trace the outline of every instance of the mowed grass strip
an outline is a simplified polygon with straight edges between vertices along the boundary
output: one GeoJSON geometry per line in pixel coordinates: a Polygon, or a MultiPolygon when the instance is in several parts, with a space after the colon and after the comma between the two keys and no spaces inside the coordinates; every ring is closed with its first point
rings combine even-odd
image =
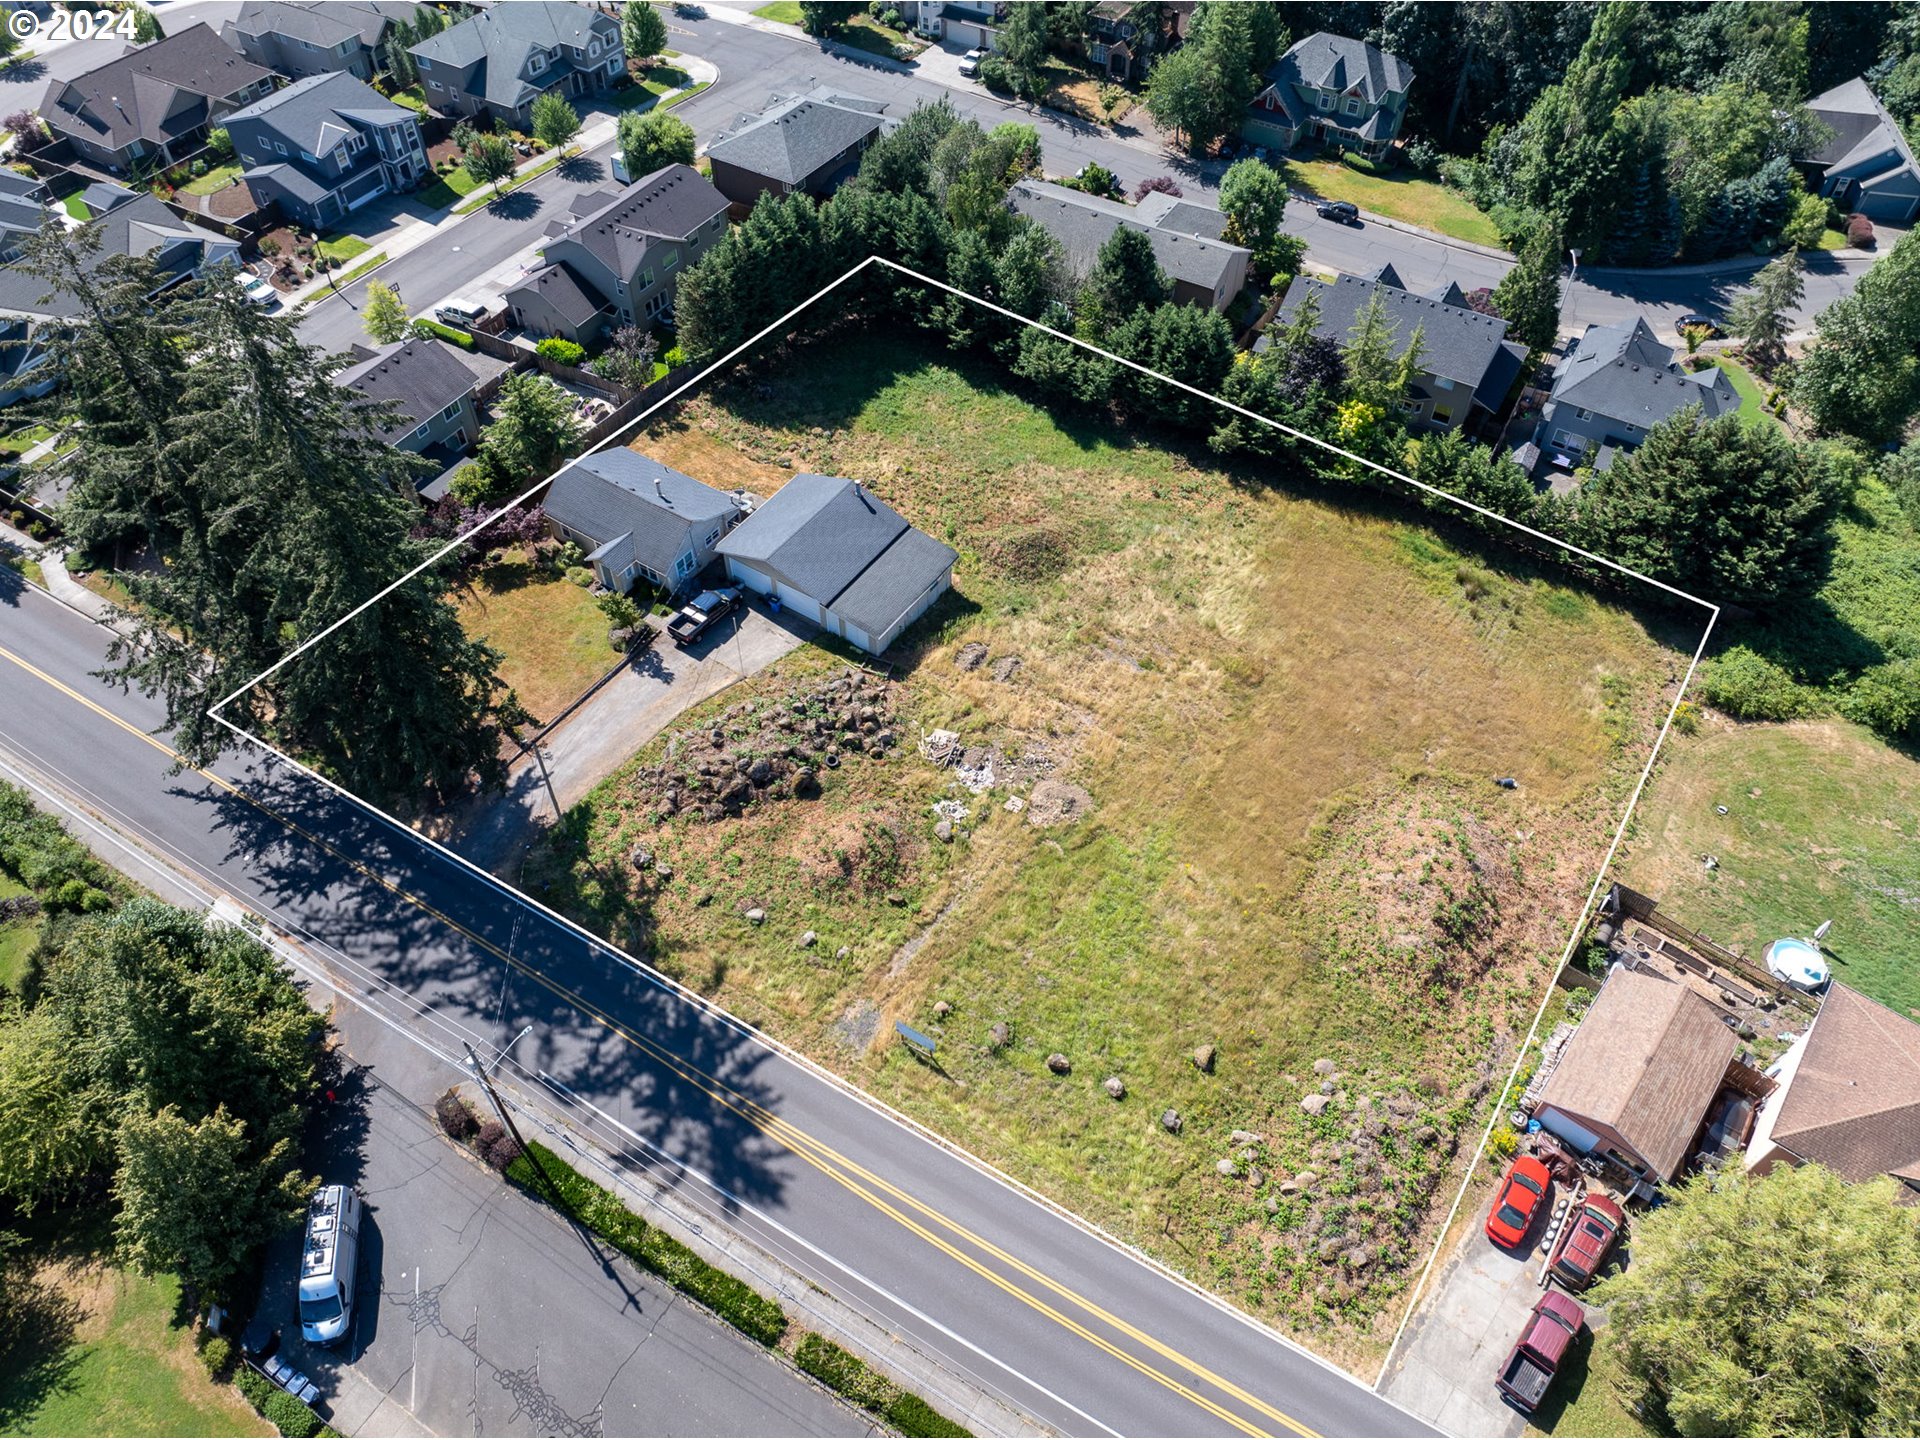
{"type": "Polygon", "coordinates": [[[1774,725],[1712,721],[1696,736],[1675,736],[1639,813],[1621,872],[1627,883],[1661,900],[1662,912],[1759,962],[1764,946],[1780,937],[1809,935],[1825,919],[1834,922],[1825,944],[1836,978],[1899,1011],[1920,1018],[1920,762],[1881,743],[1862,728],[1837,719],[1774,725]]]}
{"type": "Polygon", "coordinates": [[[901,648],[891,727],[908,742],[886,762],[855,755],[824,774],[818,799],[765,801],[724,822],[655,813],[638,771],[664,764],[678,737],[730,725],[727,710],[786,706],[846,664],[811,646],[693,711],[575,808],[527,874],[556,902],[742,1013],[1044,1190],[1307,1338],[1320,1350],[1374,1354],[1426,1192],[1455,1153],[1437,1139],[1400,1156],[1392,1195],[1327,1191],[1329,1236],[1393,1233],[1394,1255],[1344,1289],[1293,1250],[1290,1212],[1265,1209],[1266,1190],[1215,1173],[1235,1128],[1262,1134],[1265,1184],[1288,1167],[1327,1166],[1297,1101],[1315,1058],[1329,1055],[1460,1131],[1487,1099],[1475,1086],[1523,1028],[1656,727],[1672,652],[1620,605],[1465,552],[1390,506],[1335,506],[1220,467],[1205,448],[1032,402],[994,369],[876,329],[813,343],[655,424],[634,446],[711,482],[768,492],[795,470],[853,476],[959,553],[955,588],[901,648]],[[1420,891],[1422,868],[1461,881],[1477,855],[1508,876],[1511,946],[1452,989],[1379,998],[1367,968],[1436,939],[1440,886],[1420,891]],[[1085,787],[1094,808],[1074,825],[1043,830],[1004,806],[1007,788],[972,797],[912,753],[912,740],[937,727],[997,750],[1019,796],[1042,774],[1085,787]],[[1383,864],[1423,900],[1390,916],[1363,893],[1383,864]],[[896,1019],[939,1038],[937,1074],[892,1043],[896,1019]],[[954,664],[962,645],[1021,662],[1009,679],[954,664]],[[934,836],[937,799],[968,807],[952,844],[934,836]],[[624,856],[643,842],[672,881],[638,880],[624,856]],[[1211,1074],[1191,1060],[1200,1045],[1219,1048],[1211,1074]],[[1109,1074],[1128,1086],[1118,1104],[1101,1087],[1109,1074]],[[1178,1136],[1159,1124],[1169,1107],[1185,1117],[1178,1136]],[[1057,1050],[1073,1067],[1058,1077],[1044,1063],[1057,1050]]]}
{"type": "Polygon", "coordinates": [[[1366,174],[1334,159],[1290,160],[1283,162],[1289,185],[1323,199],[1351,201],[1361,209],[1477,244],[1502,249],[1501,237],[1493,222],[1464,195],[1440,183],[1403,174],[1366,174]]]}
{"type": "Polygon", "coordinates": [[[178,1283],[170,1277],[148,1278],[100,1261],[66,1260],[41,1265],[38,1279],[57,1322],[0,1357],[0,1432],[17,1436],[254,1436],[274,1433],[233,1388],[211,1380],[195,1352],[190,1332],[174,1323],[180,1296],[178,1283]]]}
{"type": "Polygon", "coordinates": [[[586,589],[556,576],[517,553],[479,571],[470,586],[455,594],[464,628],[475,638],[487,641],[503,653],[501,675],[539,722],[549,723],[565,705],[614,666],[619,657],[607,641],[609,622],[586,589]]]}

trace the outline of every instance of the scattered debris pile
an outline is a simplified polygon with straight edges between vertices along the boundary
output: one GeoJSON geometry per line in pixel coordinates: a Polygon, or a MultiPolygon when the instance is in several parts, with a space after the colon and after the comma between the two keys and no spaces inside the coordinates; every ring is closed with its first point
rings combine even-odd
{"type": "Polygon", "coordinates": [[[885,760],[899,743],[893,726],[894,685],[883,678],[850,666],[830,679],[789,687],[780,698],[744,701],[705,721],[670,734],[661,764],[636,770],[628,780],[629,794],[659,822],[678,814],[696,815],[709,822],[723,821],[763,798],[804,797],[817,792],[821,773],[858,758],[885,760]]]}

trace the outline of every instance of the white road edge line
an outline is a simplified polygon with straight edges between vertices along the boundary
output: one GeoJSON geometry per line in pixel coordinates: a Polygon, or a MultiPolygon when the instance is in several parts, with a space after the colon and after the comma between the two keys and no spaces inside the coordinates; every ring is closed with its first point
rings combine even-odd
{"type": "MultiPolygon", "coordinates": [[[[785,1045],[509,885],[451,849],[321,775],[221,714],[221,710],[403,585],[418,577],[502,516],[532,498],[552,476],[538,482],[310,638],[208,709],[208,717],[233,733],[441,854],[509,896],[515,897],[678,996],[908,1130],[962,1158],[977,1171],[1058,1216],[1228,1315],[1325,1369],[1353,1382],[1422,1424],[1429,1423],[1382,1396],[1364,1380],[1210,1292],[1158,1260],[1044,1196],[785,1045]]],[[[866,269],[877,264],[1037,330],[1386,477],[1708,611],[1708,624],[1687,675],[1689,681],[1722,609],[1717,604],[1329,442],[882,257],[873,254],[673,389],[622,429],[568,464],[607,449],[642,426],[648,419],[866,269]]],[[[1607,859],[1614,854],[1672,723],[1671,712],[1623,815],[1607,859]]],[[[1686,693],[1684,682],[1673,709],[1686,693]]]]}

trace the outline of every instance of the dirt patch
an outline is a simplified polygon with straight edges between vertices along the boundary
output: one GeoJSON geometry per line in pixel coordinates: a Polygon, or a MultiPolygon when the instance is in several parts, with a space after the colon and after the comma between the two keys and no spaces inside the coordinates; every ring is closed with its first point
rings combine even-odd
{"type": "Polygon", "coordinates": [[[1093,804],[1091,795],[1082,787],[1048,777],[1036,783],[1028,799],[1025,814],[1028,824],[1041,828],[1071,824],[1090,812],[1093,804]]]}
{"type": "Polygon", "coordinates": [[[870,1048],[879,1032],[882,1019],[881,1011],[871,1000],[861,999],[850,1006],[830,1028],[833,1038],[848,1050],[859,1054],[870,1048]]]}

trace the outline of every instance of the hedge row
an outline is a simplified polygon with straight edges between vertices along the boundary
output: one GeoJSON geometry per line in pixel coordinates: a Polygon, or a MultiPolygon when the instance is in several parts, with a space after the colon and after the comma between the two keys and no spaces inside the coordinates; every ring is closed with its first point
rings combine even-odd
{"type": "Polygon", "coordinates": [[[258,1371],[244,1365],[234,1376],[235,1385],[259,1413],[275,1426],[281,1436],[299,1440],[311,1440],[315,1437],[337,1437],[338,1432],[326,1424],[312,1408],[295,1396],[276,1386],[258,1371]]]}
{"type": "Polygon", "coordinates": [[[69,834],[58,819],[38,809],[25,791],[0,782],[0,866],[38,895],[47,908],[80,911],[106,909],[112,902],[117,878],[79,841],[69,834]]]}
{"type": "Polygon", "coordinates": [[[767,1346],[775,1346],[787,1330],[787,1318],[778,1304],[763,1297],[745,1283],[707,1263],[687,1247],[634,1215],[609,1191],[579,1174],[543,1145],[529,1143],[529,1153],[514,1160],[506,1172],[510,1178],[537,1197],[550,1198],[542,1173],[575,1217],[636,1262],[705,1305],[747,1335],[767,1346]]]}
{"type": "Polygon", "coordinates": [[[453,344],[465,350],[475,349],[475,343],[471,334],[448,326],[427,318],[422,317],[412,320],[412,329],[416,335],[435,337],[453,344]]]}
{"type": "Polygon", "coordinates": [[[794,1356],[799,1367],[848,1400],[873,1413],[905,1437],[965,1437],[972,1434],[938,1412],[918,1396],[905,1391],[846,1350],[816,1334],[809,1333],[801,1339],[794,1356]]]}

